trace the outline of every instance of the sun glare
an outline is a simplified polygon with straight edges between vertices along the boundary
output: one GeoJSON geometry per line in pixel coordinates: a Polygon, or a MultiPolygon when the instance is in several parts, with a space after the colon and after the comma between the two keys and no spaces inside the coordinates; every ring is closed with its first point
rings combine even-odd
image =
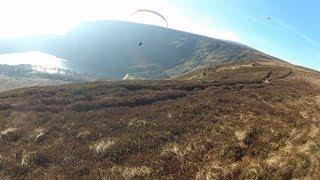
{"type": "Polygon", "coordinates": [[[161,26],[165,26],[165,23],[158,17],[149,13],[141,13],[130,16],[133,12],[139,9],[150,9],[160,13],[168,19],[169,23],[169,28],[179,30],[190,32],[217,38],[232,40],[240,40],[234,33],[224,30],[217,29],[214,23],[214,18],[209,21],[199,22],[204,18],[195,14],[190,14],[181,7],[176,6],[172,1],[166,0],[30,0],[26,1],[16,0],[0,0],[0,38],[7,37],[36,36],[46,34],[65,34],[73,27],[87,21],[102,20],[121,20],[161,26]]]}
{"type": "Polygon", "coordinates": [[[144,8],[151,8],[160,11],[164,6],[166,4],[160,1],[136,0],[132,1],[122,0],[74,0],[57,0],[53,1],[49,0],[30,0],[26,1],[14,0],[6,1],[8,0],[0,0],[1,4],[0,9],[0,37],[32,36],[44,34],[62,34],[67,32],[72,27],[83,22],[87,21],[105,19],[110,19],[125,20],[148,24],[163,25],[161,21],[149,14],[140,14],[130,18],[130,14],[137,9],[144,8]]]}
{"type": "Polygon", "coordinates": [[[56,57],[45,53],[37,52],[28,52],[26,53],[18,53],[6,54],[0,55],[0,64],[16,65],[23,64],[29,64],[46,68],[64,68],[63,63],[64,65],[65,60],[60,59],[56,57]]]}

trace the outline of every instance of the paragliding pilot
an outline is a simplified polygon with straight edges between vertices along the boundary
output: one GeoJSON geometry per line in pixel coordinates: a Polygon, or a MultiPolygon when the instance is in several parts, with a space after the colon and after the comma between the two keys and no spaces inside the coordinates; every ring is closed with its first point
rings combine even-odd
{"type": "MultiPolygon", "coordinates": [[[[137,13],[145,12],[154,14],[158,16],[163,19],[165,23],[167,28],[168,28],[169,24],[168,25],[168,20],[161,14],[158,12],[152,10],[146,9],[139,9],[135,11],[131,14],[131,16],[137,13]]],[[[140,47],[144,44],[143,43],[141,40],[138,44],[139,48],[140,47]]]]}

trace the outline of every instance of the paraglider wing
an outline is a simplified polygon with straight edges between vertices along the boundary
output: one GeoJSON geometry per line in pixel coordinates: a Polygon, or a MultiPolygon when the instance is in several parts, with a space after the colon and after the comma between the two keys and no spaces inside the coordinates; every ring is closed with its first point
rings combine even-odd
{"type": "Polygon", "coordinates": [[[154,14],[158,16],[164,20],[166,24],[166,28],[167,27],[169,26],[168,21],[163,15],[155,11],[147,9],[141,9],[137,10],[130,15],[133,15],[140,12],[148,12],[154,14]]]}

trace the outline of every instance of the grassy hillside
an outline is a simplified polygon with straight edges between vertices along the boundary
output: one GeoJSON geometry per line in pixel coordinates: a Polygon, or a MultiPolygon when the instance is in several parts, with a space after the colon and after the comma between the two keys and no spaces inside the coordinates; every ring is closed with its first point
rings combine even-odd
{"type": "Polygon", "coordinates": [[[7,178],[36,178],[53,177],[69,179],[88,178],[108,178],[112,179],[131,178],[164,178],[183,179],[192,178],[202,179],[206,178],[221,179],[231,178],[244,179],[256,179],[318,177],[320,172],[320,143],[319,139],[320,131],[320,88],[319,73],[284,63],[266,61],[250,62],[247,61],[203,69],[173,80],[134,81],[112,81],[65,85],[54,87],[33,87],[0,93],[0,155],[1,161],[0,176],[7,178]]]}
{"type": "Polygon", "coordinates": [[[13,90],[14,89],[27,87],[36,86],[51,86],[65,84],[71,83],[69,81],[57,80],[41,78],[22,77],[15,77],[3,75],[0,75],[0,84],[1,84],[0,88],[0,92],[5,91],[13,90]]]}

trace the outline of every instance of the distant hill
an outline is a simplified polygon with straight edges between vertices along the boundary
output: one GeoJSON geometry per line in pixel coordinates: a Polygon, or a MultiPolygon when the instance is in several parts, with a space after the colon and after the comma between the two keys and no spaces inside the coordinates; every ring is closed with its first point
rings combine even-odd
{"type": "Polygon", "coordinates": [[[67,70],[55,68],[53,69],[44,68],[39,66],[25,65],[0,65],[0,91],[6,91],[14,89],[19,88],[34,86],[48,86],[65,84],[72,83],[79,83],[97,80],[99,78],[89,74],[82,74],[67,70]],[[51,72],[46,72],[42,70],[50,71],[51,72]]]}
{"type": "Polygon", "coordinates": [[[53,55],[63,59],[70,60],[76,71],[98,74],[110,79],[121,79],[128,75],[132,77],[145,79],[166,78],[174,77],[191,71],[204,66],[221,64],[222,63],[247,60],[265,60],[276,59],[251,48],[237,43],[215,39],[193,34],[155,26],[118,21],[97,21],[85,23],[73,29],[67,34],[63,36],[48,36],[20,39],[4,39],[0,40],[0,53],[6,53],[30,51],[39,51],[53,55]],[[140,48],[138,45],[141,40],[143,44],[140,48]]]}

